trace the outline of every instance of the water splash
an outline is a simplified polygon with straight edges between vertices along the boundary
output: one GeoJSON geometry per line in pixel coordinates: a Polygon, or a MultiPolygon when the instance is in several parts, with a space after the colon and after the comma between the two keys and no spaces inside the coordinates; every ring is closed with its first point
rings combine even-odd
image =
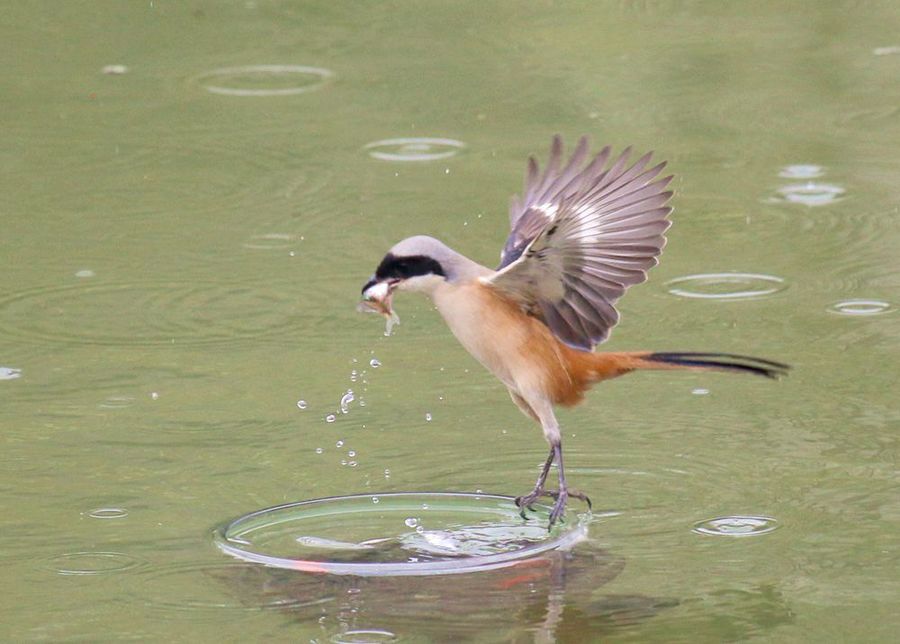
{"type": "Polygon", "coordinates": [[[20,378],[22,375],[22,370],[20,369],[2,366],[0,366],[0,380],[12,380],[20,378]]]}

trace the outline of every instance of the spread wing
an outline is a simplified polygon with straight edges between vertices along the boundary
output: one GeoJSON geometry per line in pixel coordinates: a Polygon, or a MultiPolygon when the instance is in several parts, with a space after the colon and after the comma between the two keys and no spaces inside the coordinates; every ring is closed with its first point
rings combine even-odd
{"type": "Polygon", "coordinates": [[[630,163],[630,147],[612,161],[608,146],[587,164],[588,142],[584,136],[563,168],[562,141],[555,136],[546,169],[541,174],[535,160],[530,158],[523,197],[514,199],[510,209],[511,232],[504,247],[498,272],[485,281],[519,303],[525,311],[542,319],[558,338],[573,347],[588,351],[606,339],[620,317],[614,305],[629,286],[645,281],[647,270],[654,266],[665,243],[664,233],[671,224],[667,219],[672,209],[666,205],[673,193],[665,189],[673,177],[657,178],[666,163],[647,168],[651,157],[649,153],[630,163]]]}

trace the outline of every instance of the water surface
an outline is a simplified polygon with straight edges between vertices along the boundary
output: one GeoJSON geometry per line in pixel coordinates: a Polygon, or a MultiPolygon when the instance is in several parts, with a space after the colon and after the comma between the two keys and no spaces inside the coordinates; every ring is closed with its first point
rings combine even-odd
{"type": "Polygon", "coordinates": [[[493,641],[895,641],[900,597],[897,406],[895,393],[900,279],[896,263],[900,129],[900,9],[889,3],[838,2],[513,4],[484,2],[356,4],[275,2],[16,3],[6,7],[0,37],[11,53],[0,70],[0,176],[3,270],[0,274],[0,520],[5,597],[0,639],[7,641],[138,640],[493,641]],[[725,375],[640,374],[601,386],[580,409],[561,413],[571,483],[590,494],[597,508],[588,543],[519,574],[372,582],[312,578],[230,561],[210,542],[211,527],[258,508],[321,496],[411,490],[521,494],[532,484],[545,452],[539,431],[510,404],[506,392],[458,347],[429,304],[407,296],[396,301],[403,322],[389,339],[377,319],[354,312],[360,287],[390,244],[410,234],[430,233],[486,264],[496,262],[506,231],[508,197],[519,189],[528,154],[542,156],[555,133],[657,152],[677,175],[674,224],[661,265],[625,298],[609,349],[718,350],[754,354],[796,365],[783,383],[725,375]]]}

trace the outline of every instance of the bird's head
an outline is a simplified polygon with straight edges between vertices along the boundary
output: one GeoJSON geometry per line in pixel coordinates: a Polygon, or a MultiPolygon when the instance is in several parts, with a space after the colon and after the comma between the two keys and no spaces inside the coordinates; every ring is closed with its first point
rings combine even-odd
{"type": "Polygon", "coordinates": [[[442,282],[447,280],[455,253],[441,242],[433,238],[425,236],[416,236],[405,239],[391,248],[381,261],[375,272],[362,288],[363,299],[377,304],[387,302],[386,310],[390,311],[390,297],[395,290],[417,291],[429,294],[442,282]]]}

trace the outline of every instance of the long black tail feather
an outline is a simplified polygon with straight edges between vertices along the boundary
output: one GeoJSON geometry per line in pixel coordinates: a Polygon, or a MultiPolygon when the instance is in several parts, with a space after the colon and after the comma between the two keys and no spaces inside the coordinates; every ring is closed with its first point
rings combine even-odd
{"type": "Polygon", "coordinates": [[[687,367],[707,368],[749,373],[776,379],[786,375],[791,365],[750,356],[722,353],[681,352],[656,352],[645,356],[643,360],[687,367]]]}

